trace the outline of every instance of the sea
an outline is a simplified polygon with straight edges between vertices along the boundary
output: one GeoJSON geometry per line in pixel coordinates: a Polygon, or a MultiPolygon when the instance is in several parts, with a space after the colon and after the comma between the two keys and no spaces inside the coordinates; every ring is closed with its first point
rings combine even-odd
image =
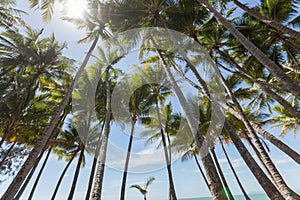
{"type": "MultiPolygon", "coordinates": [[[[250,199],[257,200],[269,200],[269,199],[266,194],[248,194],[250,198],[250,199]]],[[[210,197],[202,197],[200,198],[189,198],[179,199],[182,200],[212,200],[212,198],[210,197]]],[[[244,196],[242,195],[236,195],[234,196],[235,200],[245,200],[244,196]]]]}

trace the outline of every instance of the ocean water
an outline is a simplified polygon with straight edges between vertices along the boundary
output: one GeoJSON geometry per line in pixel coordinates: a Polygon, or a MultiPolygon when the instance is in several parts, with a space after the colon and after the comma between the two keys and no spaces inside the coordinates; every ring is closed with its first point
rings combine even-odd
{"type": "MultiPolygon", "coordinates": [[[[266,196],[268,195],[262,194],[249,194],[250,199],[257,200],[268,200],[270,199],[266,196]]],[[[212,198],[210,197],[202,197],[200,198],[189,198],[179,199],[182,200],[212,200],[212,198]]],[[[235,195],[234,198],[235,196],[235,200],[245,200],[244,196],[242,195],[235,195]]]]}

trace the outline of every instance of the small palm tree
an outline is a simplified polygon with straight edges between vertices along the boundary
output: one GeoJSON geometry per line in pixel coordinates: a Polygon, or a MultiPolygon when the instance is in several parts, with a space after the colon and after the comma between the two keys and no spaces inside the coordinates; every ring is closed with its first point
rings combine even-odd
{"type": "Polygon", "coordinates": [[[140,185],[136,184],[130,186],[130,188],[135,188],[143,195],[144,199],[144,200],[148,199],[146,197],[148,190],[149,185],[156,179],[153,177],[149,177],[149,178],[146,182],[144,187],[143,189],[140,185]]]}

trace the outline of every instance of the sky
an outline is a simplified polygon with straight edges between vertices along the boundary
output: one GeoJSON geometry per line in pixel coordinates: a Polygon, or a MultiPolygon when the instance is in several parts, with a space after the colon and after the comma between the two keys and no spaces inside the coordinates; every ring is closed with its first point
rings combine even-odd
{"type": "MultiPolygon", "coordinates": [[[[155,144],[145,146],[143,139],[136,137],[133,149],[137,156],[130,161],[130,166],[134,169],[144,169],[142,170],[131,170],[139,173],[129,173],[128,178],[126,195],[127,199],[141,199],[142,196],[134,189],[128,187],[133,184],[143,184],[148,177],[152,176],[157,178],[149,188],[148,199],[159,200],[167,200],[168,191],[168,185],[167,172],[164,163],[163,155],[161,150],[157,150],[155,144]],[[153,166],[145,166],[145,159],[150,160],[153,166]]],[[[51,22],[46,24],[41,21],[41,12],[30,10],[26,0],[17,0],[17,7],[28,12],[28,15],[24,17],[25,21],[35,29],[39,30],[45,28],[43,36],[48,36],[53,32],[57,40],[62,42],[66,41],[68,44],[68,49],[64,50],[64,55],[82,62],[90,44],[77,44],[78,40],[84,37],[84,31],[78,30],[70,23],[60,20],[60,13],[56,11],[51,22]]],[[[122,132],[118,126],[113,126],[110,139],[111,146],[108,155],[109,164],[105,170],[103,189],[103,200],[114,200],[119,198],[122,175],[122,169],[124,165],[124,158],[114,151],[118,148],[125,149],[128,139],[128,134],[122,132]]],[[[173,163],[172,167],[176,191],[178,198],[204,197],[211,195],[206,187],[198,169],[193,160],[182,162],[177,158],[173,163]]],[[[66,164],[65,160],[57,160],[57,156],[52,154],[47,164],[33,199],[47,199],[51,196],[57,182],[59,176],[66,164]]],[[[290,187],[294,189],[300,189],[299,181],[300,177],[300,167],[288,157],[282,153],[271,144],[266,142],[270,149],[270,155],[282,175],[290,187]]],[[[262,189],[241,158],[232,144],[227,144],[226,149],[240,178],[248,193],[260,193],[262,189]]],[[[74,199],[79,200],[84,199],[91,167],[92,157],[86,154],[86,166],[82,168],[76,189],[76,193],[74,199]]],[[[218,158],[231,190],[235,194],[241,194],[236,182],[223,153],[217,144],[216,151],[218,158]]],[[[69,191],[76,165],[76,159],[69,169],[60,189],[58,193],[57,200],[66,199],[69,191]]],[[[299,153],[300,151],[300,141],[299,136],[295,136],[290,131],[285,136],[279,138],[299,153]]],[[[36,175],[35,174],[23,195],[22,199],[26,199],[28,196],[36,175]]],[[[0,195],[4,192],[12,178],[10,178],[0,186],[0,195]]],[[[135,62],[131,57],[123,60],[121,64],[128,65],[135,62]]],[[[280,130],[272,129],[270,132],[279,137],[280,130]]],[[[55,5],[59,9],[62,7],[55,5]]]]}

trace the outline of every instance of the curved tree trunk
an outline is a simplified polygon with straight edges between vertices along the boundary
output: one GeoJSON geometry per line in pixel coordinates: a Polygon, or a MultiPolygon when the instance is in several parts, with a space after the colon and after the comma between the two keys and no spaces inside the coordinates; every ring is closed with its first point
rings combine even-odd
{"type": "Polygon", "coordinates": [[[84,156],[85,147],[83,146],[81,149],[81,150],[77,164],[75,172],[73,178],[73,180],[70,192],[68,198],[68,200],[72,200],[74,195],[77,182],[80,171],[80,169],[84,156]]]}
{"type": "Polygon", "coordinates": [[[261,21],[270,26],[276,29],[281,32],[289,35],[294,38],[299,40],[300,42],[300,33],[283,25],[282,24],[264,16],[257,12],[251,9],[243,4],[237,0],[233,0],[236,5],[245,11],[250,15],[261,21]]]}
{"type": "Polygon", "coordinates": [[[45,167],[51,153],[52,147],[50,147],[44,161],[40,170],[34,183],[29,196],[28,199],[29,200],[31,200],[34,194],[36,188],[41,177],[43,171],[45,167]]]}
{"type": "Polygon", "coordinates": [[[89,180],[88,187],[86,195],[85,200],[89,200],[90,195],[91,191],[94,178],[96,168],[97,164],[97,159],[98,158],[94,157],[93,162],[91,169],[89,180]]]}
{"type": "Polygon", "coordinates": [[[203,152],[207,154],[203,155],[200,150],[200,152],[203,164],[204,167],[207,175],[207,179],[210,187],[209,186],[212,196],[213,199],[224,199],[221,194],[222,188],[222,184],[217,172],[210,154],[208,152],[208,147],[200,131],[196,128],[198,123],[196,121],[192,116],[193,116],[191,111],[184,96],[172,74],[164,59],[162,55],[158,49],[156,49],[156,51],[161,61],[165,71],[169,79],[183,109],[186,114],[187,121],[192,133],[195,140],[196,144],[199,149],[203,149],[202,145],[206,145],[204,147],[207,152],[203,152]]]}
{"type": "Polygon", "coordinates": [[[233,173],[234,177],[235,177],[238,184],[246,200],[250,200],[250,198],[246,192],[240,181],[234,168],[225,149],[223,143],[219,137],[219,139],[220,143],[223,151],[225,155],[227,161],[233,173]]]}
{"type": "Polygon", "coordinates": [[[136,116],[134,116],[131,120],[131,131],[129,141],[127,152],[125,163],[123,175],[122,181],[121,190],[120,200],[125,200],[125,195],[126,185],[127,175],[129,163],[131,151],[133,139],[134,130],[136,122],[136,116]]]}
{"type": "Polygon", "coordinates": [[[267,94],[274,99],[280,104],[285,107],[288,111],[298,119],[300,120],[300,112],[288,102],[283,98],[271,90],[268,86],[264,84],[264,82],[258,80],[245,71],[229,54],[230,53],[222,51],[218,48],[215,49],[221,54],[219,55],[223,55],[226,60],[227,60],[242,73],[243,76],[255,83],[267,94]]]}
{"type": "Polygon", "coordinates": [[[7,151],[6,153],[5,151],[5,154],[0,163],[0,169],[4,163],[6,159],[9,155],[13,149],[17,142],[14,142],[9,148],[7,151]]]}
{"type": "Polygon", "coordinates": [[[269,171],[271,176],[282,195],[287,199],[299,198],[300,200],[300,197],[289,188],[280,174],[271,159],[263,146],[260,141],[256,133],[251,125],[249,120],[248,119],[234,94],[226,82],[224,78],[217,67],[215,65],[214,68],[219,76],[222,83],[234,104],[238,112],[242,118],[243,119],[241,119],[248,131],[257,149],[259,154],[258,157],[260,155],[263,162],[266,166],[267,170],[269,171]]]}
{"type": "MultiPolygon", "coordinates": [[[[93,159],[93,163],[91,169],[89,180],[88,186],[86,194],[85,200],[89,200],[90,195],[92,188],[95,172],[97,164],[97,158],[98,158],[101,145],[102,141],[101,138],[101,134],[99,137],[99,142],[98,140],[99,144],[98,143],[97,147],[95,151],[95,154],[93,159]]],[[[102,134],[104,128],[105,122],[103,122],[100,133],[102,134]]]]}
{"type": "Polygon", "coordinates": [[[99,154],[97,171],[95,177],[93,191],[91,195],[90,200],[101,200],[102,189],[104,174],[105,164],[106,160],[106,156],[108,141],[110,131],[111,113],[111,97],[110,88],[109,73],[110,67],[107,67],[106,72],[106,81],[105,79],[106,85],[106,106],[105,119],[104,132],[102,136],[102,140],[99,154]]]}
{"type": "Polygon", "coordinates": [[[263,160],[261,155],[254,144],[253,143],[249,136],[248,136],[246,132],[244,133],[245,139],[254,152],[257,157],[258,160],[265,171],[271,180],[274,185],[276,185],[275,181],[271,173],[269,168],[266,165],[263,160]]]}
{"type": "Polygon", "coordinates": [[[229,200],[234,200],[234,197],[233,197],[227,182],[222,170],[215,152],[214,148],[215,147],[211,148],[211,152],[213,156],[213,158],[215,162],[216,167],[219,173],[221,179],[223,183],[224,188],[223,188],[226,193],[227,196],[229,200]]]}
{"type": "Polygon", "coordinates": [[[205,175],[201,167],[197,157],[194,153],[193,155],[194,159],[202,176],[204,180],[206,185],[207,185],[208,189],[210,189],[209,186],[209,184],[205,175]]]}
{"type": "Polygon", "coordinates": [[[255,161],[240,139],[238,137],[234,131],[230,123],[226,120],[224,124],[224,127],[226,131],[229,135],[236,147],[245,162],[262,187],[269,197],[271,199],[278,199],[282,200],[284,199],[280,193],[270,180],[268,178],[259,166],[255,161]]]}
{"type": "Polygon", "coordinates": [[[55,200],[55,198],[61,183],[69,167],[76,156],[79,150],[78,148],[76,152],[75,151],[72,157],[67,164],[64,169],[58,181],[52,196],[51,199],[51,200],[55,200]]]}
{"type": "Polygon", "coordinates": [[[168,152],[168,149],[166,143],[166,139],[164,134],[164,130],[163,130],[161,118],[159,108],[158,100],[157,98],[155,104],[156,108],[157,118],[158,119],[159,127],[161,135],[163,146],[167,168],[169,184],[169,198],[172,200],[177,200],[177,196],[176,195],[174,183],[173,179],[172,174],[171,164],[168,152]]]}
{"type": "MultiPolygon", "coordinates": [[[[230,123],[226,120],[225,119],[224,126],[225,130],[228,132],[232,140],[239,152],[242,157],[262,187],[271,199],[283,199],[283,198],[277,189],[268,178],[260,168],[242,142],[238,137],[235,132],[230,123]]],[[[212,104],[214,102],[220,104],[218,105],[223,106],[222,102],[215,99],[211,96],[209,91],[205,82],[200,76],[195,67],[189,60],[185,60],[189,64],[190,68],[195,76],[201,87],[199,87],[200,90],[209,100],[212,104]]],[[[218,115],[222,112],[216,112],[218,115]]]]}
{"type": "MultiPolygon", "coordinates": [[[[40,155],[37,160],[36,160],[34,165],[28,176],[27,175],[26,179],[21,188],[18,192],[15,198],[15,199],[19,199],[25,190],[33,175],[40,161],[43,156],[44,152],[46,151],[47,147],[45,147],[40,155]]],[[[51,146],[49,149],[45,159],[41,168],[39,172],[33,187],[29,197],[28,200],[32,198],[35,188],[37,185],[43,170],[51,153],[51,151],[53,147],[51,146]]],[[[66,116],[65,112],[64,112],[61,117],[59,121],[56,126],[56,128],[59,124],[59,123],[64,121],[67,115],[66,116]]],[[[47,145],[49,145],[50,138],[49,141],[48,140],[47,145]]]]}
{"type": "Polygon", "coordinates": [[[15,194],[14,200],[16,200],[20,199],[20,198],[25,190],[32,177],[33,176],[38,165],[43,156],[44,150],[36,160],[34,165],[28,176],[27,176],[25,181],[24,182],[22,186],[16,195],[15,194]]]}
{"type": "Polygon", "coordinates": [[[79,69],[72,83],[68,88],[66,93],[63,99],[57,109],[55,114],[52,117],[50,122],[45,129],[43,133],[39,139],[36,143],[33,149],[17,174],[5,192],[1,198],[1,200],[13,199],[14,196],[24,181],[24,180],[32,168],[34,164],[36,159],[46,145],[48,140],[51,136],[60,118],[60,116],[63,112],[65,108],[68,103],[71,96],[74,88],[84,69],[94,49],[95,48],[98,41],[98,36],[93,42],[79,69]]]}
{"type": "Polygon", "coordinates": [[[299,99],[300,99],[300,86],[286,74],[285,73],[278,65],[271,60],[259,49],[241,33],[233,26],[215,9],[205,0],[197,0],[200,4],[213,14],[216,19],[242,44],[253,56],[271,72],[274,77],[278,80],[294,95],[299,99]]]}

